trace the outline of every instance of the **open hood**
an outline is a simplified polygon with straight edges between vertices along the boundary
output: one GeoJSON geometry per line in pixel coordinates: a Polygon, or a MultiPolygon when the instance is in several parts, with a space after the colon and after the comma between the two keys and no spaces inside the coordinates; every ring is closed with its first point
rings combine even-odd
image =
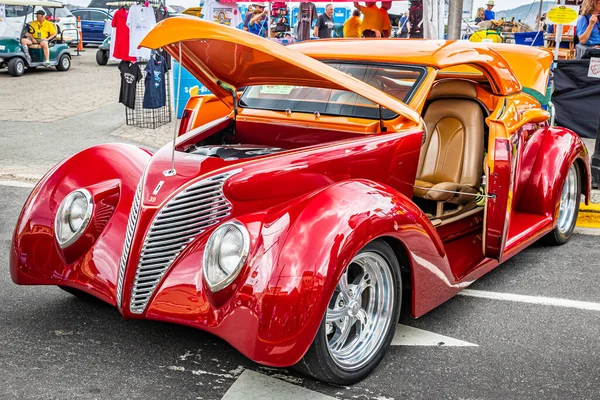
{"type": "Polygon", "coordinates": [[[285,47],[279,44],[244,31],[191,17],[179,16],[163,20],[152,29],[141,42],[139,46],[152,49],[165,48],[187,70],[192,74],[215,95],[228,105],[233,106],[232,91],[245,86],[266,85],[290,85],[316,87],[350,91],[406,118],[415,122],[419,122],[419,114],[402,102],[363,82],[303,54],[285,47]],[[181,42],[181,60],[179,60],[179,42],[181,42]]]}

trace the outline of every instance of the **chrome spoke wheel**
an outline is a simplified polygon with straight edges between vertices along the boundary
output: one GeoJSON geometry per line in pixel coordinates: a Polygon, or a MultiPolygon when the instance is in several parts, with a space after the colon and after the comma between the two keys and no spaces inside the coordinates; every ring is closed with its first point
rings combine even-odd
{"type": "Polygon", "coordinates": [[[382,346],[392,318],[396,296],[392,268],[383,256],[377,253],[368,251],[358,254],[352,261],[342,276],[330,301],[326,316],[326,329],[328,350],[334,362],[340,367],[348,371],[357,370],[369,363],[378,352],[382,346]]]}
{"type": "Polygon", "coordinates": [[[569,170],[562,191],[558,217],[557,228],[560,234],[568,235],[574,224],[574,220],[576,213],[578,189],[578,179],[575,165],[572,165],[569,170]]]}

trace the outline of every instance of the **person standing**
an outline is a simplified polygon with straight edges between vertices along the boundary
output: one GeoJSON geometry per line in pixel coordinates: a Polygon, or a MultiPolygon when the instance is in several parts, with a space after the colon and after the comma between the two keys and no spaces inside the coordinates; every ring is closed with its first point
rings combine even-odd
{"type": "Polygon", "coordinates": [[[484,20],[486,21],[495,20],[495,13],[493,10],[494,6],[494,2],[493,0],[489,0],[486,4],[487,8],[484,12],[484,20]]]}
{"type": "Polygon", "coordinates": [[[401,15],[399,22],[399,37],[402,38],[407,38],[409,37],[410,25],[409,21],[408,10],[405,15],[401,15]]]}
{"type": "Polygon", "coordinates": [[[334,10],[332,4],[327,4],[326,6],[325,13],[320,15],[317,20],[314,30],[314,36],[320,38],[331,38],[334,26],[333,14],[334,10]]]}
{"type": "Polygon", "coordinates": [[[254,15],[253,10],[254,12],[254,6],[252,5],[251,4],[248,8],[248,10],[245,15],[243,25],[243,29],[244,31],[248,31],[248,25],[251,19],[254,15]]]}
{"type": "Polygon", "coordinates": [[[390,37],[391,33],[391,23],[390,18],[388,12],[392,5],[392,1],[381,1],[381,7],[379,8],[381,25],[380,27],[381,37],[390,37]]]}
{"type": "Polygon", "coordinates": [[[264,3],[253,3],[254,8],[253,15],[249,22],[248,27],[248,31],[253,34],[263,37],[266,37],[268,32],[268,21],[267,16],[268,12],[265,7],[264,3]]]}
{"type": "Polygon", "coordinates": [[[27,32],[26,37],[20,40],[26,57],[30,62],[31,60],[28,49],[29,45],[39,44],[42,48],[45,59],[44,65],[48,67],[50,66],[49,53],[49,47],[48,42],[56,36],[57,32],[53,23],[45,19],[45,12],[42,10],[38,10],[35,14],[37,19],[30,24],[34,31],[33,33],[27,32]]]}
{"type": "Polygon", "coordinates": [[[360,19],[361,13],[358,9],[354,9],[352,13],[351,17],[346,20],[343,27],[343,32],[344,38],[357,37],[361,37],[362,33],[361,25],[362,23],[360,19]]]}
{"type": "Polygon", "coordinates": [[[479,7],[477,10],[475,18],[475,24],[479,24],[480,22],[484,21],[485,18],[484,13],[484,9],[483,7],[479,7]]]}
{"type": "Polygon", "coordinates": [[[365,6],[361,6],[359,2],[354,2],[354,7],[358,9],[363,15],[362,27],[363,31],[368,30],[381,31],[381,27],[382,23],[381,19],[382,15],[380,11],[375,2],[367,2],[365,6]]]}
{"type": "Polygon", "coordinates": [[[581,15],[577,21],[576,32],[579,42],[576,47],[576,58],[581,59],[586,52],[591,48],[600,46],[600,0],[585,0],[581,8],[581,15]]]}

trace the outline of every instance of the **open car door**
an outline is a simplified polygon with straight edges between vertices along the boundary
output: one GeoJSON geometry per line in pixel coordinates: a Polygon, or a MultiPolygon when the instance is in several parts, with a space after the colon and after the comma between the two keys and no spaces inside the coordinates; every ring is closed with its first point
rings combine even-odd
{"type": "Polygon", "coordinates": [[[523,149],[523,137],[520,133],[523,126],[528,123],[538,123],[547,121],[550,116],[549,112],[539,109],[531,109],[520,113],[512,101],[505,98],[486,121],[489,126],[489,138],[487,160],[485,165],[487,181],[486,186],[486,198],[484,219],[483,250],[485,256],[501,261],[508,237],[513,207],[513,196],[519,162],[523,149]]]}

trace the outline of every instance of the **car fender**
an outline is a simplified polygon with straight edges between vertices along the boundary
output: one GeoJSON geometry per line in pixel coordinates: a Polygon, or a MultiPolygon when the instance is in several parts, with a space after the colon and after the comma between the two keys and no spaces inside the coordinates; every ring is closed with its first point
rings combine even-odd
{"type": "Polygon", "coordinates": [[[34,188],[25,203],[16,225],[10,252],[10,267],[12,280],[18,284],[34,284],[67,285],[84,291],[115,305],[115,289],[120,255],[130,209],[136,187],[151,156],[148,151],[131,145],[117,144],[107,144],[88,148],[64,160],[47,173],[34,188]],[[54,219],[61,202],[69,193],[78,188],[87,188],[92,194],[95,203],[91,222],[84,235],[64,251],[59,248],[54,235],[54,219]]]}
{"type": "Polygon", "coordinates": [[[545,134],[533,167],[529,182],[523,193],[523,201],[519,204],[522,211],[534,214],[541,214],[553,217],[557,215],[563,185],[569,168],[573,162],[577,161],[581,175],[582,193],[586,199],[586,203],[589,203],[591,194],[591,180],[589,154],[581,138],[575,133],[565,128],[553,127],[547,130],[545,134]]]}
{"type": "Polygon", "coordinates": [[[366,244],[375,239],[384,237],[396,240],[405,248],[413,268],[413,285],[419,302],[426,290],[435,290],[439,286],[444,286],[448,297],[444,301],[455,293],[448,289],[447,281],[452,279],[442,244],[429,220],[411,200],[390,187],[364,180],[352,180],[337,183],[267,215],[260,234],[260,250],[253,259],[249,278],[253,276],[253,290],[257,300],[258,330],[257,339],[264,347],[268,344],[274,347],[266,359],[255,356],[254,360],[272,365],[285,366],[297,363],[310,346],[319,327],[329,301],[340,277],[353,258],[366,244]],[[433,282],[416,260],[426,260],[443,277],[441,285],[433,282]]]}

